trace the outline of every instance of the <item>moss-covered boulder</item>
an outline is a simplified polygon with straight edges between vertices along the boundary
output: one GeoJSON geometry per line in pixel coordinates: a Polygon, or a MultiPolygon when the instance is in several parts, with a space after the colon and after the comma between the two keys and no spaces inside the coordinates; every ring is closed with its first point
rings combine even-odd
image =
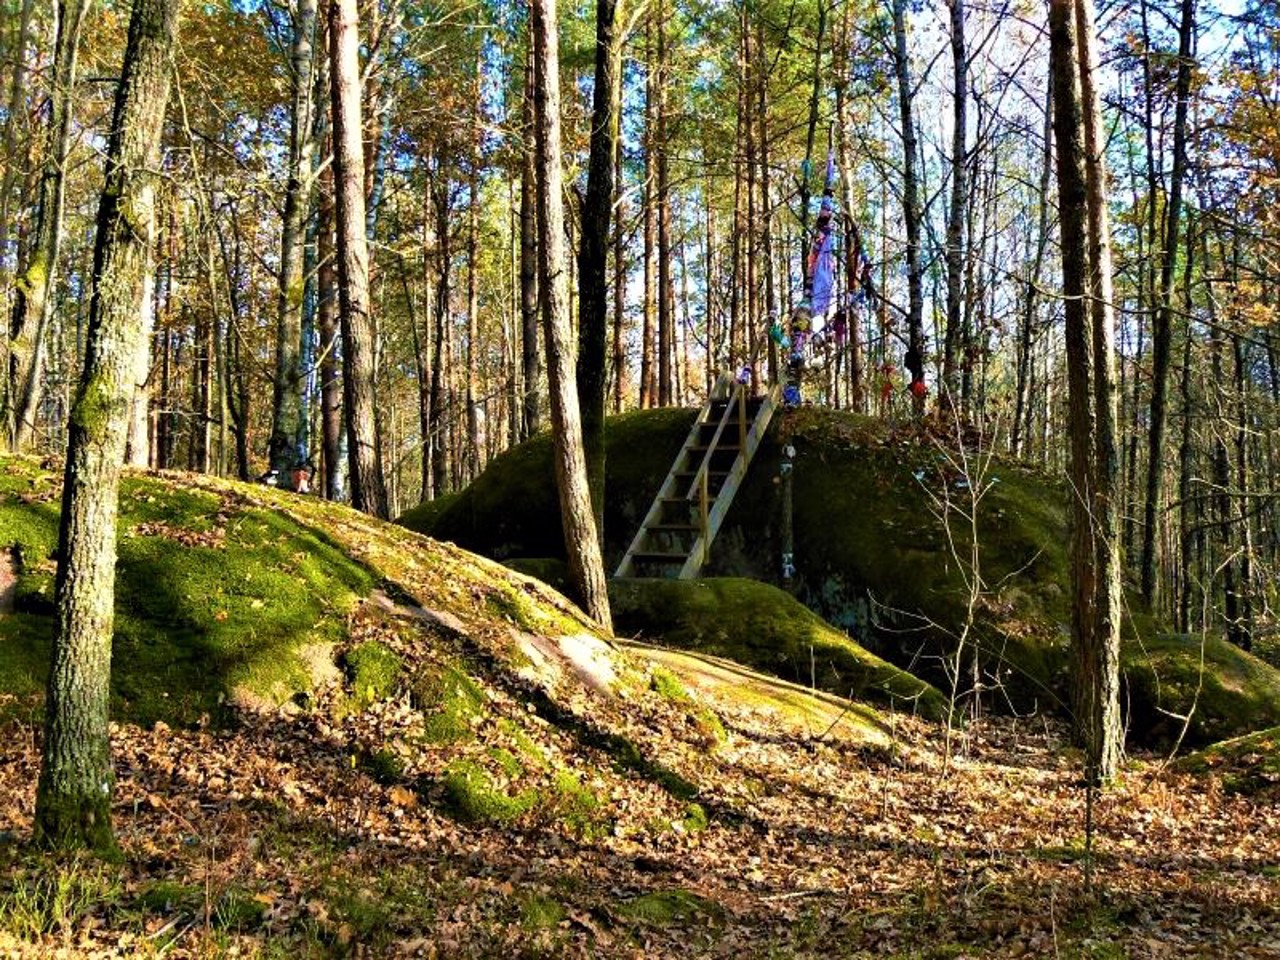
{"type": "Polygon", "coordinates": [[[1245,736],[1219,742],[1179,760],[1176,766],[1190,773],[1211,773],[1218,777],[1227,791],[1255,796],[1261,799],[1280,799],[1280,726],[1275,726],[1245,736]]]}
{"type": "Polygon", "coordinates": [[[946,700],[936,688],[872,654],[779,589],[767,584],[742,578],[691,580],[612,580],[609,591],[617,628],[673,646],[727,658],[801,684],[809,684],[844,697],[889,705],[936,719],[946,715],[946,700]]]}
{"type": "Polygon", "coordinates": [[[1122,668],[1129,695],[1131,731],[1147,741],[1164,743],[1177,739],[1186,725],[1185,742],[1196,746],[1232,737],[1246,731],[1280,724],[1280,671],[1231,643],[1212,636],[1162,635],[1151,638],[1126,641],[1122,651],[1122,668]]]}
{"type": "MultiPolygon", "coordinates": [[[[112,683],[112,716],[137,722],[193,723],[205,715],[216,718],[226,703],[279,704],[312,687],[314,649],[326,649],[346,636],[346,618],[355,603],[374,589],[375,576],[316,531],[277,511],[254,505],[236,493],[192,489],[158,477],[130,473],[121,482],[112,683]]],[[[59,469],[28,458],[0,458],[0,544],[16,577],[12,612],[0,617],[0,695],[8,695],[10,704],[28,702],[43,691],[55,625],[53,598],[61,477],[59,469]]]]}
{"type": "MultiPolygon", "coordinates": [[[[837,411],[806,407],[777,416],[711,550],[708,577],[745,577],[779,585],[782,527],[779,466],[784,443],[797,449],[792,477],[795,578],[787,587],[796,599],[872,653],[941,685],[947,680],[942,664],[964,642],[966,671],[976,649],[994,705],[1065,712],[1069,703],[1069,584],[1067,518],[1061,483],[1026,464],[988,453],[974,436],[957,437],[937,423],[893,428],[881,421],[837,411]]],[[[405,523],[553,582],[563,575],[553,561],[564,556],[548,439],[544,435],[495,458],[478,480],[439,509],[403,519],[405,523]]],[[[641,522],[695,416],[695,411],[666,409],[614,416],[607,421],[607,489],[604,536],[606,565],[614,569],[641,522]]],[[[1160,741],[1169,735],[1164,710],[1183,712],[1168,687],[1199,668],[1199,648],[1156,638],[1153,625],[1126,617],[1124,662],[1130,683],[1128,699],[1134,733],[1160,741]]],[[[1221,697],[1201,695],[1189,734],[1192,744],[1254,729],[1280,705],[1275,686],[1280,674],[1250,660],[1248,669],[1224,666],[1221,697]]],[[[676,645],[683,642],[670,612],[648,603],[629,607],[622,597],[624,627],[676,645]]],[[[783,677],[798,676],[787,654],[776,658],[783,677]]],[[[1237,651],[1214,644],[1225,666],[1237,651]]]]}

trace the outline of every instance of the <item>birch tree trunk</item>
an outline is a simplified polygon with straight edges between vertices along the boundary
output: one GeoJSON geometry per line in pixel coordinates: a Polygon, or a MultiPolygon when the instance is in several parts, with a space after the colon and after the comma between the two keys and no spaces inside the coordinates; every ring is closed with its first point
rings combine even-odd
{"type": "Polygon", "coordinates": [[[48,684],[44,748],[36,801],[35,836],[38,843],[59,848],[89,847],[100,850],[115,847],[109,813],[114,779],[108,734],[108,703],[114,610],[118,482],[126,435],[134,360],[141,332],[144,279],[154,239],[154,179],[171,76],[179,0],[136,0],[131,17],[126,52],[114,107],[104,189],[99,203],[85,365],[72,412],[63,487],[56,587],[58,625],[48,684]]]}

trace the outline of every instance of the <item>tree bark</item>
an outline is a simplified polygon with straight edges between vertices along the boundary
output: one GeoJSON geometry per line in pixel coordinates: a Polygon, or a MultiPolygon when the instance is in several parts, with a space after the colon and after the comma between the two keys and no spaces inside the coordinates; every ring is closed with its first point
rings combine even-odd
{"type": "Polygon", "coordinates": [[[1074,702],[1077,733],[1086,751],[1086,776],[1090,783],[1115,776],[1121,748],[1118,659],[1118,544],[1114,537],[1114,443],[1109,453],[1095,437],[1114,428],[1114,396],[1108,388],[1112,372],[1108,329],[1098,329],[1110,317],[1109,256],[1105,217],[1098,217],[1092,207],[1103,184],[1100,156],[1090,149],[1097,141],[1096,91],[1092,89],[1092,17],[1081,9],[1091,0],[1052,0],[1050,8],[1050,59],[1053,76],[1054,125],[1058,156],[1058,178],[1068,376],[1072,542],[1074,702]]]}
{"type": "Polygon", "coordinates": [[[387,516],[388,504],[383,476],[374,391],[375,372],[374,337],[368,282],[368,249],[363,168],[358,22],[355,0],[330,0],[329,17],[333,125],[336,237],[340,325],[342,330],[344,403],[347,429],[349,482],[353,507],[382,518],[387,516]]]}
{"type": "Polygon", "coordinates": [[[587,613],[610,633],[612,628],[603,561],[588,489],[577,394],[567,287],[561,152],[558,37],[555,0],[531,0],[535,59],[535,96],[541,279],[550,308],[544,318],[553,436],[553,457],[570,577],[587,613]]]}
{"type": "Polygon", "coordinates": [[[956,402],[960,394],[957,378],[957,354],[963,352],[967,356],[968,343],[962,342],[963,281],[966,265],[965,225],[969,207],[966,147],[968,97],[964,0],[950,0],[950,34],[954,79],[951,172],[951,191],[947,225],[946,258],[947,295],[946,299],[947,321],[945,337],[943,380],[951,402],[956,402]]]}
{"type": "Polygon", "coordinates": [[[62,0],[57,5],[57,33],[51,78],[50,111],[47,147],[40,176],[40,187],[34,239],[15,287],[15,297],[9,332],[7,381],[3,397],[3,429],[0,441],[19,452],[31,444],[41,395],[45,361],[45,334],[52,308],[51,298],[57,273],[65,196],[65,179],[74,100],[79,37],[88,2],[84,0],[62,0]]]}
{"type": "Polygon", "coordinates": [[[576,374],[588,483],[597,531],[603,538],[605,478],[605,397],[607,386],[608,301],[607,267],[610,224],[614,197],[613,170],[618,136],[620,49],[616,22],[618,0],[597,0],[595,68],[587,189],[581,217],[581,236],[578,260],[579,290],[578,352],[576,374]]]}
{"type": "MultiPolygon", "coordinates": [[[[1160,303],[1154,319],[1151,413],[1148,436],[1148,455],[1141,569],[1141,585],[1143,602],[1151,610],[1157,601],[1157,575],[1159,534],[1164,467],[1163,447],[1167,418],[1167,396],[1172,338],[1172,297],[1184,174],[1186,163],[1186,132],[1195,27],[1194,16],[1194,0],[1182,0],[1179,33],[1179,59],[1175,87],[1175,107],[1173,157],[1165,219],[1165,232],[1160,274],[1160,303]]],[[[1154,204],[1154,196],[1147,201],[1154,204]]]]}
{"type": "MultiPolygon", "coordinates": [[[[919,177],[917,171],[917,137],[914,116],[914,94],[906,32],[906,16],[907,0],[893,0],[893,21],[895,40],[895,61],[903,150],[903,211],[907,242],[906,246],[908,289],[908,352],[916,367],[915,375],[922,377],[925,349],[923,325],[923,270],[921,256],[921,211],[919,197],[919,177]]],[[[924,401],[922,393],[912,396],[917,414],[923,413],[924,401]]]]}
{"type": "Polygon", "coordinates": [[[304,227],[310,207],[310,179],[311,175],[314,41],[317,15],[316,0],[297,0],[293,16],[293,35],[290,67],[293,96],[291,115],[289,163],[283,219],[277,309],[272,429],[268,445],[269,463],[282,486],[292,486],[292,471],[301,455],[300,440],[306,436],[302,397],[305,373],[301,360],[301,339],[304,292],[304,227]]]}
{"type": "Polygon", "coordinates": [[[48,684],[44,749],[36,800],[35,835],[37,842],[57,848],[88,847],[101,850],[115,846],[109,814],[114,777],[107,726],[114,608],[118,482],[125,441],[134,360],[141,328],[143,281],[154,238],[154,178],[170,82],[179,0],[135,0],[121,78],[117,91],[106,164],[106,181],[99,203],[85,365],[72,413],[63,487],[56,584],[58,623],[48,684]]]}

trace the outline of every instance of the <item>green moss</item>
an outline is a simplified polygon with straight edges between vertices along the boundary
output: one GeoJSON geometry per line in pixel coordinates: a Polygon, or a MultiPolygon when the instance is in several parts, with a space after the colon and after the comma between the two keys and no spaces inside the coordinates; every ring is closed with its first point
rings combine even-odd
{"type": "Polygon", "coordinates": [[[523,928],[532,931],[555,929],[566,917],[565,909],[559,902],[536,892],[523,895],[520,899],[520,923],[523,928]]]}
{"type": "Polygon", "coordinates": [[[504,564],[513,570],[541,581],[559,592],[567,595],[571,588],[567,565],[564,560],[557,558],[529,558],[521,557],[505,559],[504,564]]]}
{"type": "Polygon", "coordinates": [[[501,733],[510,740],[517,750],[521,759],[539,769],[546,769],[549,765],[546,755],[533,739],[517,724],[508,718],[501,718],[498,722],[498,728],[501,733]]]}
{"type": "Polygon", "coordinates": [[[518,757],[504,748],[495,747],[489,749],[489,755],[508,778],[514,781],[525,774],[525,767],[518,757]]]}
{"type": "Polygon", "coordinates": [[[363,757],[363,766],[378,784],[389,785],[399,782],[403,777],[405,769],[405,760],[393,750],[383,747],[363,757]]]}
{"type": "Polygon", "coordinates": [[[396,519],[396,523],[416,532],[431,535],[437,518],[459,498],[460,493],[448,493],[436,497],[432,500],[425,501],[405,511],[396,519]]]}
{"type": "Polygon", "coordinates": [[[356,698],[363,707],[387,698],[394,692],[397,681],[403,669],[402,660],[394,651],[379,641],[365,641],[346,653],[344,659],[350,681],[356,698]]]}
{"type": "Polygon", "coordinates": [[[537,791],[528,788],[512,796],[497,785],[491,775],[477,763],[467,760],[457,760],[447,767],[442,781],[447,807],[462,821],[477,823],[503,823],[516,820],[531,810],[539,800],[537,791]]]}
{"type": "Polygon", "coordinates": [[[651,686],[654,691],[664,698],[674,703],[685,704],[692,700],[684,686],[675,675],[665,668],[658,667],[653,670],[651,680],[651,686]]]}
{"type": "Polygon", "coordinates": [[[473,722],[484,713],[486,700],[482,690],[458,664],[448,664],[442,668],[430,667],[423,669],[414,680],[411,690],[411,703],[425,715],[424,738],[432,744],[448,744],[470,739],[473,733],[473,722]]]}
{"type": "Polygon", "coordinates": [[[1145,740],[1166,741],[1178,737],[1183,722],[1173,715],[1191,714],[1184,742],[1195,746],[1280,724],[1280,671],[1220,638],[1162,634],[1139,642],[1135,640],[1125,643],[1122,649],[1122,668],[1128,687],[1128,701],[1131,705],[1130,729],[1145,740]]]}
{"type": "Polygon", "coordinates": [[[609,824],[603,812],[601,799],[593,788],[583,783],[575,772],[568,770],[559,770],[554,776],[552,790],[546,799],[548,808],[554,817],[567,825],[577,837],[591,839],[607,834],[609,824]]]}
{"type": "MultiPolygon", "coordinates": [[[[930,685],[871,654],[777,588],[751,580],[722,578],[694,581],[644,580],[612,581],[610,595],[616,623],[624,632],[640,631],[667,644],[727,658],[802,684],[815,680],[818,687],[843,696],[869,699],[936,718],[945,715],[946,706],[942,695],[930,685]]],[[[655,677],[655,688],[668,682],[655,677]]]]}
{"type": "Polygon", "coordinates": [[[1186,771],[1202,774],[1211,773],[1218,775],[1227,791],[1261,798],[1280,797],[1280,725],[1218,743],[1178,760],[1178,767],[1186,771]]]}
{"type": "MultiPolygon", "coordinates": [[[[317,534],[280,513],[151,477],[125,475],[121,486],[111,704],[113,717],[149,725],[160,719],[172,724],[191,724],[202,716],[219,717],[225,703],[244,694],[253,700],[279,704],[311,686],[311,676],[296,651],[306,645],[343,639],[346,613],[374,586],[371,574],[317,534]]],[[[57,477],[25,458],[0,458],[0,545],[17,546],[23,559],[16,589],[22,612],[0,618],[0,695],[26,696],[44,687],[53,630],[52,579],[58,522],[57,477]]]]}
{"type": "Polygon", "coordinates": [[[689,833],[696,833],[706,829],[709,824],[709,818],[704,808],[696,803],[690,803],[685,810],[685,815],[681,822],[684,830],[689,833]]]}
{"type": "Polygon", "coordinates": [[[702,919],[722,919],[724,910],[715,902],[684,889],[677,888],[643,894],[618,905],[615,911],[626,919],[641,925],[662,926],[702,919]]]}

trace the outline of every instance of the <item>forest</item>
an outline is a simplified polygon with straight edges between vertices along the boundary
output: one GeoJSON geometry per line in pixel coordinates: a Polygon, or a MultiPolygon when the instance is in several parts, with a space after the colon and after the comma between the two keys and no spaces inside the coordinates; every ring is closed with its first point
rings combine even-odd
{"type": "Polygon", "coordinates": [[[893,956],[1280,957],[1280,298],[1280,5],[1261,0],[305,0],[0,0],[0,956],[893,956]]]}

